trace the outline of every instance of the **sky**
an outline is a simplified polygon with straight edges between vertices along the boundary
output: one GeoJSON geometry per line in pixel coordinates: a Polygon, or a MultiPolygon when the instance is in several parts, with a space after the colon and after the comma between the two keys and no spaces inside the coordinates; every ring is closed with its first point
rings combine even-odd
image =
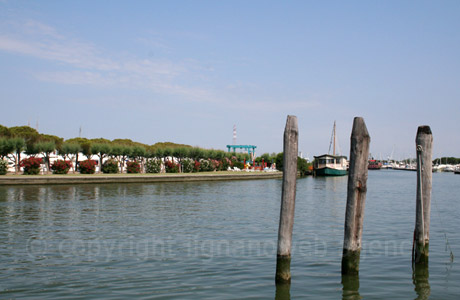
{"type": "Polygon", "coordinates": [[[70,138],[80,136],[90,138],[127,138],[147,144],[165,141],[223,150],[233,142],[233,126],[237,128],[237,144],[257,145],[256,154],[282,152],[284,128],[288,114],[297,116],[299,125],[299,149],[306,158],[328,153],[333,124],[336,120],[338,143],[342,154],[348,156],[353,117],[363,117],[371,137],[370,151],[374,157],[402,159],[416,156],[415,139],[418,126],[429,125],[433,133],[433,158],[444,156],[460,156],[460,1],[136,1],[20,1],[0,0],[0,98],[2,109],[0,124],[10,127],[28,125],[44,133],[70,138]]]}

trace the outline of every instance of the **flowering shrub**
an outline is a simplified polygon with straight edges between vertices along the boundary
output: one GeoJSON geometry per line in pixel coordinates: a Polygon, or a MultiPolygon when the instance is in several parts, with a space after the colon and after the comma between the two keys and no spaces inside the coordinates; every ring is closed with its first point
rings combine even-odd
{"type": "Polygon", "coordinates": [[[199,172],[201,167],[201,163],[199,161],[195,161],[194,165],[194,169],[193,172],[199,172]]]}
{"type": "Polygon", "coordinates": [[[172,161],[167,160],[165,163],[165,167],[166,173],[178,173],[180,165],[179,164],[172,161]]]}
{"type": "Polygon", "coordinates": [[[213,171],[214,169],[214,168],[210,160],[201,159],[200,162],[200,171],[204,172],[209,171],[213,171]]]}
{"type": "Polygon", "coordinates": [[[93,160],[84,160],[79,163],[79,169],[81,174],[94,174],[95,172],[95,166],[97,165],[97,161],[93,160]]]}
{"type": "Polygon", "coordinates": [[[195,161],[191,159],[187,158],[183,158],[185,159],[182,159],[182,169],[184,173],[190,173],[194,171],[195,161]]]}
{"type": "Polygon", "coordinates": [[[162,164],[161,160],[157,159],[150,159],[146,162],[145,167],[146,169],[146,173],[160,173],[161,171],[161,164],[162,164]]]}
{"type": "Polygon", "coordinates": [[[210,160],[212,171],[220,170],[221,165],[222,166],[221,162],[217,160],[212,159],[210,160]]]}
{"type": "Polygon", "coordinates": [[[30,157],[31,158],[22,159],[20,163],[20,167],[23,167],[24,171],[23,175],[35,175],[39,174],[40,170],[40,166],[43,162],[42,158],[30,157]]]}
{"type": "Polygon", "coordinates": [[[72,162],[67,160],[56,160],[50,167],[53,172],[53,174],[67,174],[70,169],[72,166],[72,162]]]}
{"type": "Polygon", "coordinates": [[[220,170],[226,170],[230,167],[233,167],[232,161],[226,157],[222,159],[220,167],[220,170]]]}
{"type": "Polygon", "coordinates": [[[8,168],[8,162],[3,160],[0,160],[0,175],[6,175],[8,168]]]}
{"type": "Polygon", "coordinates": [[[140,164],[136,161],[128,161],[127,164],[127,173],[140,173],[140,164]]]}
{"type": "Polygon", "coordinates": [[[110,173],[115,174],[113,173],[118,173],[118,163],[117,161],[113,159],[108,159],[110,160],[105,161],[102,166],[102,172],[105,173],[110,173]]]}

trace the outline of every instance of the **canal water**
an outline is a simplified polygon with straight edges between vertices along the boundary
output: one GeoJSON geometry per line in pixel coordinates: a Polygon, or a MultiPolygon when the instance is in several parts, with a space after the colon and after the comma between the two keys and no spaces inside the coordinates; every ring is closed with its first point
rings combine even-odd
{"type": "Polygon", "coordinates": [[[327,178],[303,178],[298,180],[291,269],[292,281],[290,286],[275,286],[276,247],[280,204],[281,180],[231,181],[222,182],[37,186],[0,186],[0,299],[48,299],[52,298],[89,299],[228,299],[457,299],[460,294],[460,222],[460,176],[449,173],[433,174],[433,186],[429,269],[414,272],[410,263],[415,216],[416,172],[383,170],[369,172],[360,271],[359,277],[342,278],[340,271],[346,198],[347,177],[327,178]]]}

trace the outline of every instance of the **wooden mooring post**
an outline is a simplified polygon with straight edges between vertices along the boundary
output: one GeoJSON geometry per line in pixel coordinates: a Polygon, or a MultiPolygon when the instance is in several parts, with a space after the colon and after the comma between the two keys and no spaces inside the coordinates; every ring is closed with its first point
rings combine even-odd
{"type": "Polygon", "coordinates": [[[342,262],[342,274],[350,275],[359,273],[359,267],[360,253],[362,245],[361,241],[362,237],[364,210],[367,189],[368,167],[368,162],[370,139],[364,120],[360,117],[355,117],[351,136],[350,153],[350,159],[347,194],[347,200],[345,220],[344,238],[342,262]]]}
{"type": "Polygon", "coordinates": [[[433,139],[431,130],[429,126],[419,126],[418,129],[416,139],[417,163],[417,183],[416,206],[416,216],[412,262],[416,264],[428,264],[429,248],[429,233],[430,221],[431,201],[432,179],[432,147],[433,139]]]}
{"type": "Polygon", "coordinates": [[[283,178],[280,215],[277,253],[277,258],[276,275],[275,279],[277,283],[288,283],[291,279],[290,267],[291,255],[292,235],[294,219],[296,188],[297,167],[298,145],[298,124],[297,117],[288,115],[284,133],[283,158],[283,178]]]}

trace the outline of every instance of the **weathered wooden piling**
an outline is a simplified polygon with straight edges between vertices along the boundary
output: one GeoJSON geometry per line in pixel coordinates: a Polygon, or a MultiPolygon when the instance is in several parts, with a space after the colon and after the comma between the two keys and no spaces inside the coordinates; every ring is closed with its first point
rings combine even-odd
{"type": "Polygon", "coordinates": [[[297,165],[298,145],[298,124],[297,117],[288,115],[284,133],[283,158],[283,164],[284,168],[283,173],[282,194],[281,201],[280,217],[278,239],[276,275],[276,282],[290,282],[291,277],[290,270],[292,235],[294,219],[296,188],[297,165]]]}
{"type": "Polygon", "coordinates": [[[432,179],[432,145],[433,139],[431,130],[429,126],[419,126],[418,129],[416,139],[417,161],[417,183],[416,206],[416,217],[414,237],[414,244],[413,263],[422,264],[428,264],[429,248],[429,233],[430,221],[431,201],[432,179]]]}
{"type": "Polygon", "coordinates": [[[355,117],[351,136],[349,174],[348,180],[347,197],[344,237],[342,264],[342,274],[359,274],[359,265],[363,224],[365,202],[367,189],[368,167],[368,162],[370,137],[363,118],[359,117],[355,117]]]}
{"type": "Polygon", "coordinates": [[[359,293],[360,282],[359,281],[359,274],[351,274],[353,275],[342,274],[342,280],[341,280],[343,288],[342,289],[342,299],[351,300],[358,300],[362,299],[362,298],[359,293]]]}
{"type": "Polygon", "coordinates": [[[414,289],[417,294],[418,297],[415,299],[424,299],[428,300],[431,293],[431,288],[429,282],[429,270],[428,265],[424,264],[415,264],[414,266],[412,278],[413,278],[414,289]]]}

